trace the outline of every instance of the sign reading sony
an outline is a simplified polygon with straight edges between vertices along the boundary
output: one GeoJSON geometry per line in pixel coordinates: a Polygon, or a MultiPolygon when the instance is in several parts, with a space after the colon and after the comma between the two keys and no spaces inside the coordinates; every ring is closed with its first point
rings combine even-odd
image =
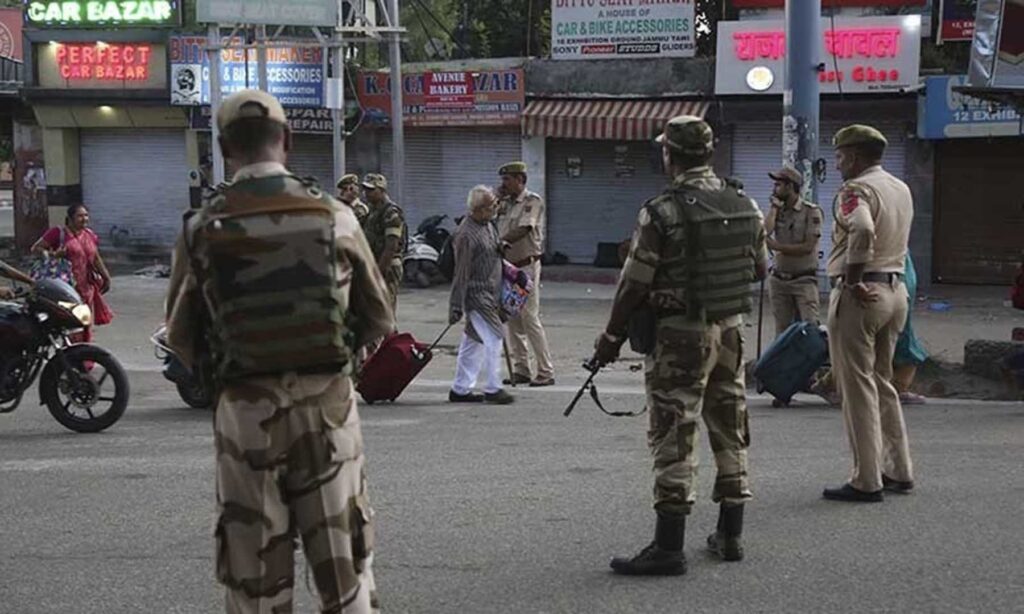
{"type": "Polygon", "coordinates": [[[150,26],[171,26],[180,24],[180,13],[178,0],[51,0],[47,1],[27,0],[24,13],[26,23],[35,26],[55,26],[74,27],[131,25],[150,26]]]}

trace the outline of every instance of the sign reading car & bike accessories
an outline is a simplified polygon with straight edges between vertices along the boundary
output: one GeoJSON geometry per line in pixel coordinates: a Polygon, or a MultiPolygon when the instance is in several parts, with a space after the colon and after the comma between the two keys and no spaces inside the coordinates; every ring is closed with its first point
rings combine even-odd
{"type": "Polygon", "coordinates": [[[553,59],[625,59],[659,57],[692,57],[695,53],[694,0],[552,0],[551,28],[552,38],[551,53],[553,59]]]}
{"type": "Polygon", "coordinates": [[[25,24],[35,27],[74,27],[149,26],[175,26],[181,23],[180,1],[174,0],[26,0],[24,12],[25,24]]]}

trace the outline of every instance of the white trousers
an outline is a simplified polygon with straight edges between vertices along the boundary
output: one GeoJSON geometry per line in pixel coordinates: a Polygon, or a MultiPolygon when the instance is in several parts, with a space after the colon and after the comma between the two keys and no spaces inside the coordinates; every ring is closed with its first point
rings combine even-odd
{"type": "Polygon", "coordinates": [[[496,330],[476,311],[469,311],[467,317],[483,343],[476,341],[464,331],[458,353],[456,374],[452,387],[453,392],[461,395],[470,394],[476,384],[482,368],[486,379],[484,393],[496,393],[502,388],[501,371],[502,334],[496,330]]]}

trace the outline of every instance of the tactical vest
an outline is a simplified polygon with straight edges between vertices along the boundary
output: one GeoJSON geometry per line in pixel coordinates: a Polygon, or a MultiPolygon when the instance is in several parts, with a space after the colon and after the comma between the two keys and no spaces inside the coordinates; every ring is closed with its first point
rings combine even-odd
{"type": "Polygon", "coordinates": [[[749,313],[752,307],[750,284],[755,281],[755,243],[761,228],[760,215],[755,203],[734,186],[727,184],[721,191],[709,191],[687,186],[674,187],[645,206],[652,218],[660,224],[665,235],[661,253],[661,262],[656,273],[651,293],[651,304],[658,313],[684,312],[691,318],[713,322],[738,314],[749,313]]]}
{"type": "Polygon", "coordinates": [[[332,373],[346,372],[350,364],[353,338],[346,324],[349,303],[345,286],[338,282],[334,224],[335,211],[331,200],[312,182],[283,175],[243,180],[219,189],[205,207],[186,219],[185,238],[210,318],[209,340],[217,377],[220,381],[292,371],[332,373]]]}

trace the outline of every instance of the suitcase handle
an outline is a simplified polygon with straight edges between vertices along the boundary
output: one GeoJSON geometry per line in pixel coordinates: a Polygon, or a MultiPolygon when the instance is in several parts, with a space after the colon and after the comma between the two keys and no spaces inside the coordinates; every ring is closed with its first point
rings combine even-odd
{"type": "Polygon", "coordinates": [[[437,346],[448,332],[453,326],[453,324],[449,324],[440,334],[434,342],[428,347],[427,352],[432,352],[437,346]]]}

